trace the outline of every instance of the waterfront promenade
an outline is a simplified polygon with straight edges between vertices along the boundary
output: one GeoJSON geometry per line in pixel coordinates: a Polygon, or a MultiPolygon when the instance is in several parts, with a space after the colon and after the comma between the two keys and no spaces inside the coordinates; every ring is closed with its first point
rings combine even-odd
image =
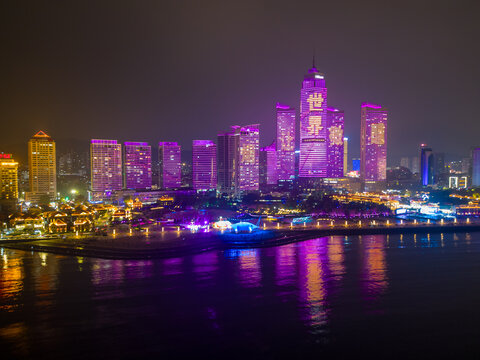
{"type": "Polygon", "coordinates": [[[106,236],[90,234],[69,234],[45,237],[12,239],[4,237],[0,242],[0,247],[29,251],[53,253],[67,255],[117,259],[143,259],[177,257],[217,249],[271,247],[326,236],[342,236],[414,233],[447,233],[480,231],[480,221],[444,222],[433,223],[401,222],[390,223],[390,221],[377,222],[371,221],[332,221],[326,224],[317,222],[294,225],[267,224],[263,225],[255,232],[244,234],[236,234],[229,231],[203,230],[195,232],[177,227],[166,230],[156,226],[150,226],[143,232],[134,232],[130,229],[122,231],[117,229],[110,231],[106,236]]]}

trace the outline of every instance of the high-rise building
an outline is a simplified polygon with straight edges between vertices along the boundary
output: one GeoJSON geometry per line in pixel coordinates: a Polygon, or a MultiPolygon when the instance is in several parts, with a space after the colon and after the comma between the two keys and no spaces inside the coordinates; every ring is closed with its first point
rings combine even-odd
{"type": "Polygon", "coordinates": [[[260,190],[259,189],[259,124],[254,124],[252,125],[242,126],[239,132],[238,149],[237,153],[238,157],[237,185],[236,192],[260,190]]]}
{"type": "Polygon", "coordinates": [[[283,104],[277,103],[276,106],[276,155],[278,163],[278,181],[289,181],[294,179],[295,175],[295,134],[296,118],[295,109],[283,104]]]}
{"type": "Polygon", "coordinates": [[[355,171],[360,172],[361,167],[360,162],[361,162],[359,158],[353,158],[352,161],[352,171],[355,171]]]}
{"type": "Polygon", "coordinates": [[[122,168],[122,145],[115,140],[91,139],[90,149],[91,185],[91,194],[90,199],[95,201],[100,200],[104,200],[110,197],[111,193],[122,189],[123,185],[122,168]]]}
{"type": "Polygon", "coordinates": [[[278,158],[278,153],[276,150],[276,146],[275,141],[270,145],[260,149],[260,185],[264,186],[268,186],[277,185],[278,181],[278,177],[279,171],[277,164],[279,163],[278,158]]]}
{"type": "Polygon", "coordinates": [[[152,171],[151,150],[151,146],[145,142],[124,142],[124,187],[127,189],[149,189],[152,185],[152,171]]]}
{"type": "Polygon", "coordinates": [[[29,174],[30,191],[26,196],[28,200],[35,202],[42,201],[47,199],[52,200],[57,196],[56,189],[57,182],[56,177],[56,150],[55,143],[52,138],[43,131],[39,131],[28,142],[29,174]]]}
{"type": "Polygon", "coordinates": [[[217,186],[217,146],[212,140],[193,140],[192,153],[193,181],[193,188],[196,190],[214,190],[217,186]]]}
{"type": "Polygon", "coordinates": [[[159,142],[159,187],[165,189],[170,189],[179,188],[181,185],[181,148],[177,142],[159,142]]]}
{"type": "Polygon", "coordinates": [[[0,153],[0,200],[18,200],[18,163],[13,159],[12,154],[8,154],[0,153]]]}
{"type": "Polygon", "coordinates": [[[237,173],[238,146],[240,133],[240,126],[232,126],[231,131],[218,134],[217,141],[217,162],[218,186],[220,191],[230,193],[234,192],[236,187],[237,173]]]}
{"type": "Polygon", "coordinates": [[[361,108],[361,177],[364,182],[374,182],[386,180],[387,152],[387,125],[388,111],[380,105],[368,103],[362,103],[361,108]]]}
{"type": "Polygon", "coordinates": [[[434,170],[435,168],[434,157],[432,149],[423,144],[422,143],[420,153],[421,183],[423,186],[432,185],[434,184],[434,170]]]}
{"type": "Polygon", "coordinates": [[[327,176],[330,178],[339,178],[344,176],[344,124],[344,112],[333,107],[327,107],[327,122],[328,126],[327,131],[328,138],[327,139],[327,149],[328,169],[327,176]]]}
{"type": "Polygon", "coordinates": [[[410,161],[409,157],[402,157],[400,161],[400,166],[408,169],[412,169],[410,167],[410,161]]]}
{"type": "Polygon", "coordinates": [[[344,178],[347,174],[348,170],[348,137],[344,137],[344,145],[343,164],[343,174],[344,178]]]}
{"type": "Polygon", "coordinates": [[[328,138],[327,99],[327,90],[324,75],[319,72],[313,63],[313,66],[304,77],[301,92],[300,117],[300,148],[299,171],[299,177],[308,178],[324,178],[328,176],[328,168],[327,147],[328,138]]]}
{"type": "Polygon", "coordinates": [[[472,167],[471,176],[471,185],[474,187],[479,187],[480,185],[480,147],[473,147],[471,151],[471,169],[472,167]]]}
{"type": "Polygon", "coordinates": [[[415,174],[416,173],[417,175],[420,171],[420,162],[419,157],[414,157],[412,158],[411,167],[411,172],[415,174]]]}

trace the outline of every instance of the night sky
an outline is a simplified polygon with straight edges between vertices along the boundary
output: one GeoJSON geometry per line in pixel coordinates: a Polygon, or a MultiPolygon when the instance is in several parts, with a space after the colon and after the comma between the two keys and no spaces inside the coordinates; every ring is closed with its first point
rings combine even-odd
{"type": "Polygon", "coordinates": [[[4,1],[0,7],[0,36],[2,49],[0,59],[0,114],[3,130],[0,134],[0,151],[10,152],[16,143],[25,145],[31,135],[42,128],[55,139],[73,138],[88,142],[90,138],[100,138],[148,142],[177,141],[189,148],[193,139],[216,139],[216,134],[234,124],[261,123],[261,146],[269,144],[274,138],[274,105],[278,100],[298,108],[301,82],[312,61],[312,53],[315,48],[317,68],[326,75],[329,104],[345,110],[346,135],[351,139],[351,155],[359,155],[360,105],[362,101],[379,102],[390,109],[388,136],[390,165],[394,165],[401,155],[416,155],[419,144],[424,141],[438,151],[466,155],[470,146],[479,145],[480,35],[479,6],[477,1],[311,1],[145,1],[53,1],[4,1]]]}

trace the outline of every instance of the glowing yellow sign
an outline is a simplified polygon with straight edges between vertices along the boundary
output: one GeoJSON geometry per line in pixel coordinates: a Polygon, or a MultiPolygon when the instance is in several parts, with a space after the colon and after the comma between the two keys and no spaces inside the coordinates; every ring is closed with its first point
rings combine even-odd
{"type": "Polygon", "coordinates": [[[313,135],[314,136],[318,135],[321,130],[323,129],[322,124],[322,116],[310,116],[309,118],[309,122],[308,131],[309,135],[313,135]]]}
{"type": "Polygon", "coordinates": [[[329,130],[329,139],[331,144],[334,145],[342,145],[343,143],[343,131],[341,127],[339,126],[331,126],[329,130]]]}
{"type": "Polygon", "coordinates": [[[381,123],[371,124],[371,144],[383,145],[385,142],[385,124],[381,123]]]}
{"type": "Polygon", "coordinates": [[[324,100],[321,93],[315,93],[314,94],[310,94],[307,100],[307,101],[309,104],[309,110],[312,111],[320,111],[324,100]]]}

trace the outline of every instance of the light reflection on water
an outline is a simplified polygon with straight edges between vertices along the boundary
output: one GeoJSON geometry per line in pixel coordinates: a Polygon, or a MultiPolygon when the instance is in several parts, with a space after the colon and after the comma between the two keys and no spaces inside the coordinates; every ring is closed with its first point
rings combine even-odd
{"type": "MultiPolygon", "coordinates": [[[[408,310],[428,309],[431,301],[441,301],[430,297],[427,280],[450,276],[465,268],[462,279],[476,274],[477,258],[470,258],[467,254],[480,254],[480,238],[478,233],[446,234],[423,234],[381,235],[357,237],[329,236],[272,248],[219,251],[212,251],[179,258],[148,260],[114,260],[61,256],[44,253],[32,253],[3,249],[0,258],[0,344],[4,345],[3,350],[19,356],[31,356],[39,349],[59,348],[58,354],[69,351],[73,340],[92,344],[88,351],[97,351],[99,346],[115,352],[108,343],[116,338],[117,358],[132,351],[132,338],[145,344],[134,351],[150,349],[167,350],[186,343],[198,347],[221,343],[226,347],[239,346],[239,338],[245,339],[245,347],[273,349],[279,338],[291,337],[290,341],[305,345],[332,344],[333,339],[341,338],[342,330],[349,331],[351,317],[361,324],[389,314],[389,308],[408,308],[406,290],[422,291],[423,301],[408,310]],[[441,263],[443,267],[424,267],[427,261],[441,263]]],[[[452,280],[458,293],[460,285],[452,280]]],[[[452,305],[440,303],[438,307],[452,305]]]]}

